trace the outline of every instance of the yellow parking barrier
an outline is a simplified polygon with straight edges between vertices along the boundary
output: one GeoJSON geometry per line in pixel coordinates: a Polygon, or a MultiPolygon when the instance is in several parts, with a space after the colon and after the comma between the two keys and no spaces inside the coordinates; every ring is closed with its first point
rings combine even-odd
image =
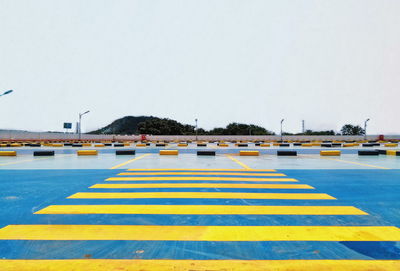
{"type": "Polygon", "coordinates": [[[50,145],[53,147],[63,147],[63,144],[55,143],[50,145]]]}
{"type": "Polygon", "coordinates": [[[146,147],[148,145],[144,144],[136,144],[136,147],[146,147]]]}
{"type": "Polygon", "coordinates": [[[259,156],[259,151],[241,151],[239,152],[240,156],[259,156]]]}
{"type": "Polygon", "coordinates": [[[0,156],[16,156],[16,154],[17,156],[16,151],[0,151],[0,156]]]}
{"type": "Polygon", "coordinates": [[[217,146],[222,147],[229,147],[229,144],[220,144],[217,146]]]}
{"type": "Polygon", "coordinates": [[[300,145],[303,147],[311,147],[314,145],[311,143],[304,143],[300,145]]]}
{"type": "Polygon", "coordinates": [[[98,153],[98,151],[96,150],[78,150],[77,153],[78,156],[93,155],[97,155],[98,153]]]}
{"type": "Polygon", "coordinates": [[[180,143],[176,146],[181,147],[186,147],[189,145],[185,143],[180,143]]]}
{"type": "Polygon", "coordinates": [[[82,146],[85,147],[90,147],[93,145],[90,143],[82,143],[82,146]]]}
{"type": "Polygon", "coordinates": [[[22,145],[18,143],[13,143],[9,145],[12,147],[22,147],[22,145]]]}
{"type": "Polygon", "coordinates": [[[339,156],[341,155],[341,151],[337,150],[329,150],[325,151],[320,151],[320,155],[323,156],[339,156]]]}
{"type": "Polygon", "coordinates": [[[387,149],[386,154],[389,155],[397,156],[398,151],[396,150],[388,150],[387,149]]]}
{"type": "Polygon", "coordinates": [[[398,144],[394,143],[387,143],[389,144],[385,144],[384,147],[398,147],[398,144]]]}
{"type": "Polygon", "coordinates": [[[178,150],[160,150],[159,153],[159,155],[178,155],[178,150]]]}
{"type": "Polygon", "coordinates": [[[103,144],[95,144],[94,147],[105,147],[105,145],[103,144]]]}
{"type": "Polygon", "coordinates": [[[260,144],[260,147],[270,147],[270,144],[260,144]]]}

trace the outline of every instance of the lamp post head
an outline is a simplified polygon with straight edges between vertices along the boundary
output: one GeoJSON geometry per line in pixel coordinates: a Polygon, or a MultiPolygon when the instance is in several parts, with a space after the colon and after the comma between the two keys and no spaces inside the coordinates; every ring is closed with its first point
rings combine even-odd
{"type": "Polygon", "coordinates": [[[12,90],[7,90],[9,91],[5,91],[2,95],[6,95],[11,93],[14,91],[12,90]]]}
{"type": "Polygon", "coordinates": [[[83,116],[85,114],[89,113],[90,111],[89,110],[83,113],[78,114],[81,116],[83,116]]]}
{"type": "Polygon", "coordinates": [[[282,124],[284,120],[283,118],[280,123],[282,124]]]}

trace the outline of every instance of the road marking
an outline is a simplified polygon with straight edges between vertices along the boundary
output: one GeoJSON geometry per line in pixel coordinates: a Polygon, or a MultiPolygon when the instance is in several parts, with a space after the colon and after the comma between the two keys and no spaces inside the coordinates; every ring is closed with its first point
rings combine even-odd
{"type": "MultiPolygon", "coordinates": [[[[256,178],[240,177],[111,177],[106,179],[106,181],[161,181],[178,180],[189,181],[201,180],[208,181],[206,180],[219,181],[268,181],[272,179],[270,178],[262,178],[254,177],[256,178]]],[[[271,173],[267,176],[276,177],[286,176],[285,174],[277,173],[271,173]]],[[[275,180],[280,178],[274,178],[275,180]]]]}
{"type": "Polygon", "coordinates": [[[310,271],[333,270],[338,271],[393,270],[400,270],[400,260],[138,260],[124,259],[120,260],[110,259],[84,259],[50,260],[38,260],[0,260],[0,266],[6,270],[23,271],[68,271],[72,270],[101,271],[119,270],[140,271],[148,270],[155,271],[191,271],[195,270],[200,271],[211,270],[220,271],[224,270],[235,271],[271,271],[276,270],[287,271],[291,270],[302,271],[310,271]]]}
{"type": "Polygon", "coordinates": [[[220,172],[218,171],[225,172],[251,172],[261,172],[259,173],[266,172],[274,172],[277,170],[271,169],[213,169],[207,168],[209,169],[204,169],[190,168],[192,169],[184,168],[172,168],[174,169],[169,168],[165,168],[163,169],[127,169],[127,171],[134,171],[141,172],[139,171],[149,172],[147,171],[155,172],[159,171],[164,172],[174,171],[178,172],[191,171],[205,171],[220,172]]]}
{"type": "Polygon", "coordinates": [[[104,192],[100,193],[94,192],[79,192],[67,197],[70,199],[111,199],[144,198],[202,198],[235,199],[285,199],[302,200],[306,199],[311,200],[332,200],[336,198],[324,193],[240,193],[218,192],[117,192],[111,193],[104,192]]]}
{"type": "Polygon", "coordinates": [[[226,157],[227,157],[241,166],[247,170],[250,170],[251,168],[242,162],[235,158],[230,155],[227,154],[226,157]]]}
{"type": "Polygon", "coordinates": [[[8,225],[0,230],[0,240],[146,240],[197,241],[400,241],[400,229],[393,226],[169,226],[147,225],[8,225]]]}
{"type": "Polygon", "coordinates": [[[135,172],[123,172],[118,174],[118,175],[125,176],[148,176],[146,175],[155,176],[160,176],[181,175],[189,175],[187,176],[196,175],[206,176],[208,175],[229,176],[250,176],[248,177],[255,176],[270,176],[269,173],[248,173],[236,172],[238,173],[232,172],[197,172],[193,171],[195,172],[141,172],[143,173],[135,172]]]}
{"type": "MultiPolygon", "coordinates": [[[[165,181],[197,181],[195,182],[204,181],[218,181],[220,182],[231,181],[238,182],[236,181],[245,182],[297,182],[299,181],[293,178],[235,178],[213,177],[205,177],[197,179],[193,178],[184,178],[186,179],[178,178],[172,178],[165,181]]],[[[132,178],[113,177],[111,178],[106,179],[106,181],[152,181],[150,182],[157,181],[164,181],[157,178],[153,178],[137,180],[131,180],[132,178]]]]}
{"type": "Polygon", "coordinates": [[[116,169],[123,166],[133,162],[141,159],[147,156],[152,155],[150,154],[145,154],[143,155],[142,155],[133,159],[127,161],[123,163],[117,165],[109,169],[116,169]]]}
{"type": "Polygon", "coordinates": [[[339,162],[353,164],[368,167],[383,169],[389,169],[391,168],[387,168],[373,165],[362,163],[345,160],[335,158],[323,157],[315,155],[298,155],[298,156],[306,158],[319,159],[323,159],[335,161],[339,162]]]}
{"type": "Polygon", "coordinates": [[[89,188],[108,188],[112,189],[117,188],[170,188],[242,188],[265,189],[313,189],[315,188],[306,184],[270,184],[238,183],[144,183],[134,184],[130,183],[116,184],[103,183],[99,184],[95,184],[89,188]]]}
{"type": "Polygon", "coordinates": [[[383,169],[391,169],[389,168],[378,166],[362,163],[350,161],[340,159],[324,157],[319,157],[322,159],[324,159],[336,161],[346,163],[359,165],[369,167],[383,169]]]}
{"type": "Polygon", "coordinates": [[[52,205],[34,213],[37,214],[154,214],[187,215],[369,215],[356,207],[349,206],[242,206],[220,205],[52,205]]]}
{"type": "Polygon", "coordinates": [[[55,159],[57,157],[63,157],[74,156],[74,154],[66,154],[64,155],[60,154],[60,155],[48,157],[38,157],[33,159],[18,161],[6,163],[0,164],[0,166],[5,166],[10,165],[23,163],[32,162],[40,160],[55,159]]]}

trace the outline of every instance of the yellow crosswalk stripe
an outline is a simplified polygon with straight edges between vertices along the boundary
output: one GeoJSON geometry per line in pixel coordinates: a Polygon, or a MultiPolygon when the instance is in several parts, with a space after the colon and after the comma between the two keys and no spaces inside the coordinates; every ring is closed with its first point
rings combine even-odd
{"type": "Polygon", "coordinates": [[[126,169],[129,171],[152,171],[150,172],[157,171],[179,171],[203,171],[222,172],[230,172],[228,171],[237,172],[274,172],[277,170],[271,169],[214,169],[206,168],[208,169],[194,168],[162,168],[160,169],[126,169]]]}
{"type": "Polygon", "coordinates": [[[301,200],[305,199],[314,200],[331,200],[336,198],[323,193],[239,193],[217,192],[121,192],[109,193],[101,192],[103,193],[89,192],[80,192],[67,197],[70,198],[75,199],[79,198],[84,199],[105,199],[138,198],[205,198],[244,199],[288,199],[301,200]]]}
{"type": "Polygon", "coordinates": [[[372,270],[376,271],[393,270],[400,270],[400,260],[158,260],[104,259],[86,259],[40,260],[0,260],[0,265],[4,270],[15,271],[69,271],[74,270],[97,271],[108,271],[112,270],[131,271],[198,271],[212,270],[219,271],[225,270],[234,271],[302,271],[359,271],[372,270]]]}
{"type": "Polygon", "coordinates": [[[188,176],[195,175],[207,176],[209,175],[230,176],[250,176],[248,177],[255,176],[255,177],[262,176],[270,176],[270,173],[248,173],[236,172],[238,173],[232,172],[208,172],[195,171],[191,172],[123,172],[118,174],[118,175],[127,176],[149,176],[147,175],[154,176],[163,176],[178,175],[176,176],[183,175],[190,175],[188,176]]]}
{"type": "Polygon", "coordinates": [[[242,188],[265,189],[313,189],[315,188],[306,184],[278,184],[240,183],[144,183],[146,184],[140,183],[126,183],[120,184],[110,183],[95,184],[89,188],[111,188],[109,189],[120,188],[124,189],[127,188],[242,188]]]}
{"type": "Polygon", "coordinates": [[[383,226],[175,226],[135,225],[10,225],[0,229],[0,240],[161,240],[184,241],[400,241],[400,231],[397,227],[383,226]]]}
{"type": "Polygon", "coordinates": [[[220,271],[224,270],[235,271],[294,271],[359,271],[372,270],[376,271],[393,270],[400,270],[400,260],[138,260],[124,259],[120,260],[110,259],[75,259],[62,260],[0,260],[0,264],[5,270],[14,271],[67,271],[74,270],[97,271],[108,271],[112,270],[131,271],[198,271],[211,270],[220,271]]]}
{"type": "Polygon", "coordinates": [[[37,214],[157,214],[200,215],[368,215],[360,209],[350,206],[244,206],[222,205],[52,205],[34,213],[37,214]]]}
{"type": "MultiPolygon", "coordinates": [[[[177,181],[181,180],[186,181],[196,180],[205,181],[211,180],[212,181],[271,181],[271,179],[274,181],[285,180],[283,177],[282,179],[276,178],[257,178],[235,177],[112,177],[105,180],[108,181],[168,181],[173,180],[177,181]]],[[[276,174],[274,175],[268,175],[273,177],[282,176],[287,176],[283,174],[276,174]]],[[[292,180],[294,179],[289,179],[292,180]]]]}

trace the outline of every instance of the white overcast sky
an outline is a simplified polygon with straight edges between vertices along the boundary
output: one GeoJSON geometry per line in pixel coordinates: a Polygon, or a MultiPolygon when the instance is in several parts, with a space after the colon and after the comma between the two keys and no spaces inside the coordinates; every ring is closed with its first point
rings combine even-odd
{"type": "Polygon", "coordinates": [[[254,123],[279,133],[279,120],[285,117],[284,130],[290,132],[301,132],[301,120],[305,120],[307,129],[340,129],[344,123],[363,124],[365,119],[370,118],[368,133],[372,134],[391,133],[400,134],[399,114],[400,94],[400,0],[368,0],[268,1],[202,0],[162,1],[47,0],[0,0],[0,92],[14,88],[14,93],[0,98],[0,129],[62,130],[62,122],[77,122],[79,111],[92,110],[84,119],[83,129],[87,131],[101,127],[118,118],[128,115],[149,115],[172,118],[184,123],[194,124],[194,119],[199,118],[199,126],[208,129],[233,122],[254,123]]]}

